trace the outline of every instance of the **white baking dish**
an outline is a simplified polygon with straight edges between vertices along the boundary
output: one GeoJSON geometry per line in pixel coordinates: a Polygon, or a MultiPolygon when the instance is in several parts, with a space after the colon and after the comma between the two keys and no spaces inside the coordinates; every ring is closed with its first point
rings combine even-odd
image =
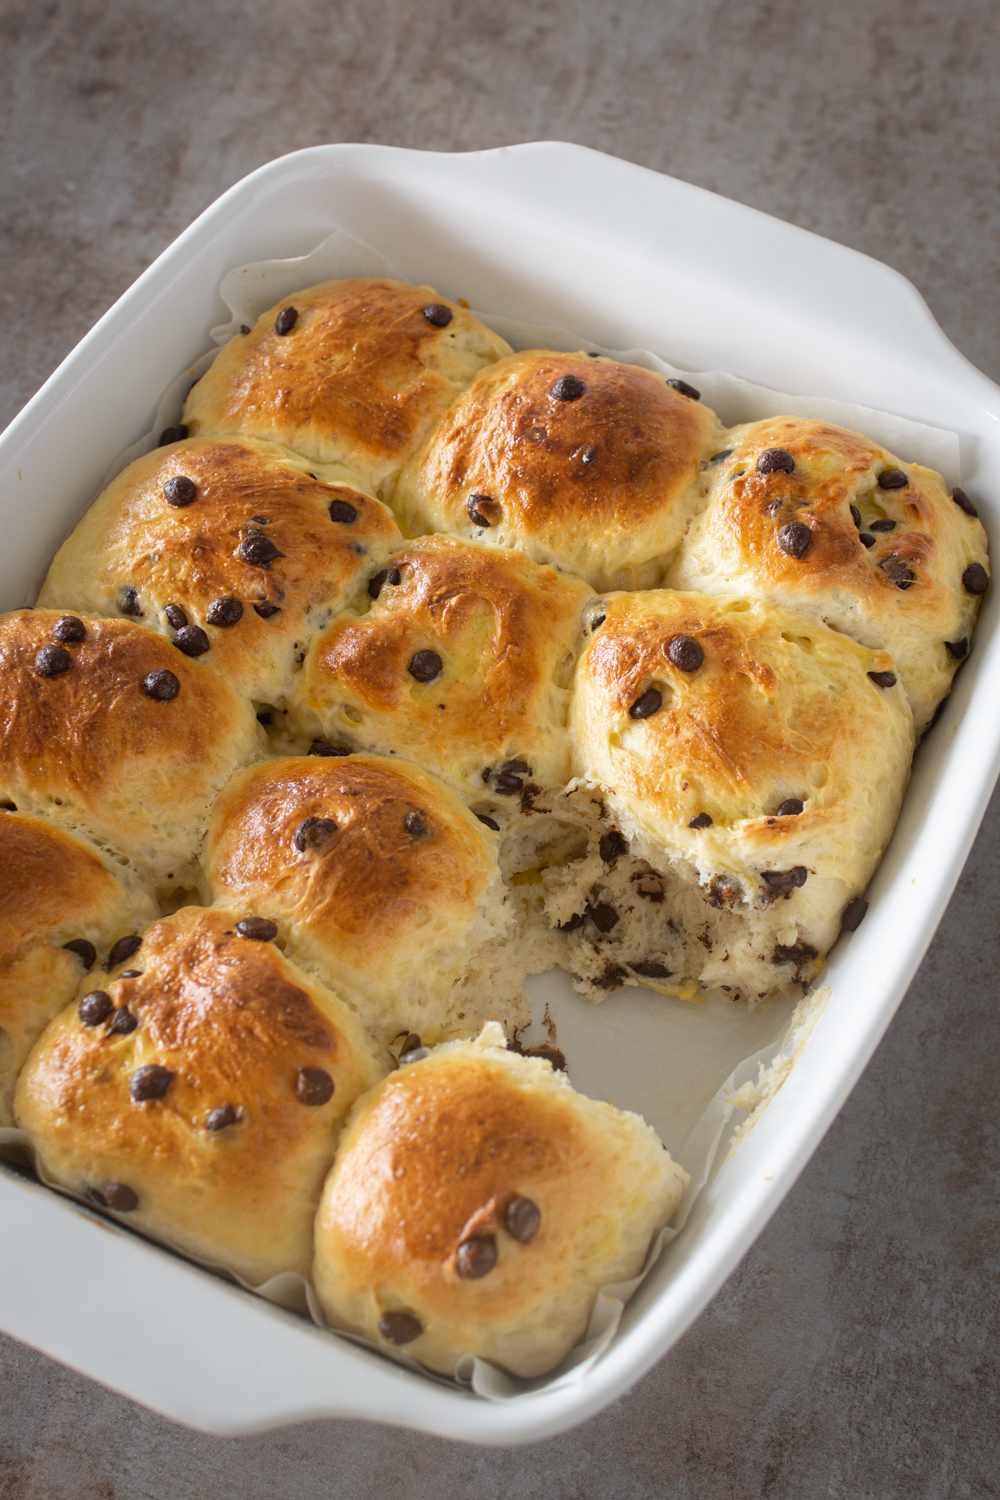
{"type": "MultiPolygon", "coordinates": [[[[785,391],[858,402],[959,433],[963,481],[993,536],[1000,460],[1000,392],[950,345],[909,283],[877,262],[707,192],[575,146],[538,144],[457,157],[371,146],[323,146],[282,158],[237,184],[183,233],[84,339],[0,439],[0,501],[7,540],[0,561],[0,606],[21,604],[116,454],[148,429],[160,391],[208,344],[208,329],[226,318],[216,289],[224,273],[241,262],[305,253],[340,226],[387,254],[406,275],[488,311],[578,329],[606,346],[652,348],[684,369],[722,369],[785,391]]],[[[951,894],[1000,768],[1000,673],[994,600],[987,594],[972,655],[918,761],[895,840],[871,890],[872,912],[857,934],[837,950],[826,976],[834,993],[803,1055],[750,1137],[702,1191],[687,1225],[628,1306],[618,1338],[603,1358],[577,1383],[496,1405],[394,1366],[153,1247],[4,1169],[0,1178],[0,1325],[12,1335],[177,1420],[225,1434],[323,1416],[368,1417],[476,1443],[510,1444],[550,1437],[603,1408],[659,1359],[696,1317],[776,1209],[849,1093],[896,1009],[951,894]]]]}

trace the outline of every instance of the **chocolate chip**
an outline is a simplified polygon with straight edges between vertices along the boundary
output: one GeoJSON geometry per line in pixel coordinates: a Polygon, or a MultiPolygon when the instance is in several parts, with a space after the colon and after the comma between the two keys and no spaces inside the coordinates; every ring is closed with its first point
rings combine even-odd
{"type": "Polygon", "coordinates": [[[274,560],[285,556],[268,537],[256,532],[242,541],[239,550],[240,557],[247,564],[267,569],[274,560]]]}
{"type": "Polygon", "coordinates": [[[704,652],[699,642],[684,634],[677,634],[668,641],[666,650],[668,658],[679,670],[689,673],[699,670],[704,661],[704,652]]]}
{"type": "Polygon", "coordinates": [[[966,591],[973,595],[981,595],[985,593],[989,584],[989,576],[983,566],[978,563],[973,563],[966,568],[962,575],[962,584],[966,591]]]}
{"type": "Polygon", "coordinates": [[[692,829],[699,829],[712,826],[713,820],[711,816],[704,811],[695,815],[689,822],[687,826],[692,829]]]}
{"type": "Polygon", "coordinates": [[[297,309],[292,306],[286,306],[277,315],[274,327],[276,333],[280,336],[287,336],[295,326],[298,315],[297,309]]]}
{"type": "Polygon", "coordinates": [[[532,772],[531,768],[527,763],[520,759],[509,759],[501,764],[498,768],[500,772],[518,775],[525,775],[530,776],[532,772]]]}
{"type": "Polygon", "coordinates": [[[158,446],[164,446],[176,442],[185,440],[188,436],[188,429],[186,425],[182,424],[177,425],[165,428],[160,434],[158,446]]]}
{"type": "Polygon", "coordinates": [[[504,1212],[504,1226],[509,1234],[519,1243],[526,1244],[536,1237],[541,1221],[541,1213],[536,1203],[529,1198],[517,1196],[511,1199],[504,1212]]]}
{"type": "Polygon", "coordinates": [[[430,1049],[423,1046],[419,1046],[414,1048],[404,1050],[399,1057],[399,1065],[407,1065],[422,1060],[430,1055],[430,1049]]]}
{"type": "Polygon", "coordinates": [[[337,831],[337,824],[333,819],[310,816],[300,822],[294,831],[292,838],[293,845],[301,853],[320,845],[332,834],[337,831]]]}
{"type": "Polygon", "coordinates": [[[500,833],[500,825],[493,819],[487,815],[479,814],[475,814],[479,821],[496,833],[500,833]]]}
{"type": "Polygon", "coordinates": [[[798,943],[794,945],[775,945],[772,956],[772,963],[776,965],[794,964],[798,965],[806,961],[813,960],[817,957],[817,950],[806,943],[798,943]]]}
{"type": "Polygon", "coordinates": [[[761,474],[766,474],[776,472],[792,473],[795,468],[795,462],[793,456],[786,450],[779,448],[768,448],[759,455],[756,467],[756,471],[761,474]]]}
{"type": "Polygon", "coordinates": [[[905,487],[909,481],[905,472],[897,468],[892,468],[884,471],[878,476],[878,487],[885,490],[893,490],[905,487]]]}
{"type": "Polygon", "coordinates": [[[602,613],[593,618],[591,622],[591,633],[593,633],[606,621],[606,615],[602,613]]]}
{"type": "Polygon", "coordinates": [[[86,629],[82,620],[72,615],[64,615],[55,622],[52,628],[51,634],[56,641],[64,643],[78,643],[86,637],[86,629]]]}
{"type": "Polygon", "coordinates": [[[504,772],[496,774],[493,784],[494,789],[503,795],[512,795],[521,791],[523,787],[523,780],[515,774],[504,772]]]}
{"type": "Polygon", "coordinates": [[[583,925],[585,918],[584,913],[574,913],[566,922],[557,924],[559,930],[563,932],[571,932],[577,930],[583,925]]]}
{"type": "Polygon", "coordinates": [[[782,802],[778,808],[776,814],[777,817],[796,816],[802,813],[804,805],[800,799],[795,798],[791,798],[782,802]]]}
{"type": "Polygon", "coordinates": [[[171,701],[178,696],[180,689],[180,681],[171,671],[161,669],[148,673],[142,680],[142,690],[146,696],[157,701],[171,701]]]}
{"type": "Polygon", "coordinates": [[[240,327],[240,331],[241,335],[245,336],[249,334],[251,330],[249,325],[241,324],[240,327]]]}
{"type": "Polygon", "coordinates": [[[105,1206],[116,1212],[129,1212],[135,1210],[138,1206],[138,1197],[132,1189],[125,1184],[113,1183],[106,1186],[100,1196],[105,1206]]]}
{"type": "Polygon", "coordinates": [[[227,1103],[211,1110],[206,1117],[205,1128],[211,1132],[220,1131],[237,1122],[238,1115],[236,1110],[231,1104],[227,1103]]]}
{"type": "Polygon", "coordinates": [[[870,523],[870,528],[872,532],[879,533],[887,533],[894,530],[897,523],[889,518],[882,518],[874,521],[870,523]]]}
{"type": "Polygon", "coordinates": [[[582,397],[586,390],[586,384],[578,377],[570,373],[559,378],[550,389],[550,394],[552,398],[560,402],[572,402],[582,397]]]}
{"type": "Polygon", "coordinates": [[[278,928],[276,923],[272,919],[256,916],[240,919],[235,925],[235,932],[243,938],[254,941],[271,942],[277,936],[278,928]]]}
{"type": "Polygon", "coordinates": [[[333,1095],[335,1088],[334,1080],[328,1072],[321,1068],[303,1067],[298,1070],[295,1087],[296,1096],[304,1105],[319,1106],[325,1104],[333,1095]]]}
{"type": "Polygon", "coordinates": [[[123,980],[138,977],[140,977],[142,971],[135,969],[122,970],[118,977],[123,980]]]}
{"type": "Polygon", "coordinates": [[[162,493],[164,498],[172,508],[184,508],[193,503],[197,496],[197,488],[195,484],[189,477],[182,475],[176,475],[167,480],[163,487],[162,493]]]}
{"type": "Polygon", "coordinates": [[[378,599],[384,585],[397,586],[401,580],[401,574],[398,567],[392,566],[379,572],[368,583],[368,594],[373,599],[378,599]]]}
{"type": "Polygon", "coordinates": [[[712,464],[717,463],[730,456],[734,450],[732,448],[728,449],[722,450],[710,456],[709,463],[712,464]]]}
{"type": "Polygon", "coordinates": [[[63,945],[64,950],[72,952],[78,956],[83,963],[85,971],[89,971],[96,960],[96,947],[88,940],[80,938],[72,940],[63,945]]]}
{"type": "Polygon", "coordinates": [[[581,455],[581,460],[584,464],[591,465],[596,459],[599,450],[592,445],[584,449],[581,455]]]}
{"type": "Polygon", "coordinates": [[[635,973],[647,978],[669,978],[671,971],[659,962],[651,960],[633,962],[629,966],[635,973]]]}
{"type": "Polygon", "coordinates": [[[138,950],[142,943],[142,937],[133,934],[122,937],[115,943],[109,953],[108,962],[109,968],[113,968],[124,962],[138,950]]]}
{"type": "Polygon", "coordinates": [[[134,588],[129,588],[122,591],[119,597],[118,606],[120,613],[129,617],[142,617],[143,612],[139,600],[137,592],[134,588]]]}
{"type": "Polygon", "coordinates": [[[869,533],[861,533],[859,536],[859,540],[866,549],[871,549],[875,544],[875,537],[869,533]]]}
{"type": "Polygon", "coordinates": [[[78,1011],[81,1022],[86,1026],[93,1027],[104,1021],[111,1013],[114,1007],[111,997],[106,991],[97,990],[84,995],[79,1002],[78,1011]]]}
{"type": "Polygon", "coordinates": [[[422,1327],[418,1319],[411,1314],[399,1311],[390,1311],[381,1315],[378,1325],[379,1332],[387,1342],[397,1345],[403,1345],[413,1341],[422,1333],[422,1327]]]}
{"type": "Polygon", "coordinates": [[[861,516],[860,511],[857,506],[852,504],[850,507],[851,516],[857,529],[860,531],[861,527],[861,516]]]}
{"type": "Polygon", "coordinates": [[[491,527],[497,524],[502,518],[502,511],[499,503],[486,494],[471,494],[467,503],[467,512],[474,524],[483,527],[491,527]]]}
{"type": "Polygon", "coordinates": [[[165,607],[164,614],[168,624],[175,630],[181,630],[188,624],[188,618],[186,613],[180,606],[173,604],[169,604],[165,607]]]}
{"type": "Polygon", "coordinates": [[[406,832],[415,839],[421,839],[426,837],[429,831],[425,812],[414,810],[407,814],[404,823],[406,832]]]}
{"type": "Polygon", "coordinates": [[[902,590],[908,589],[914,580],[914,575],[904,559],[896,554],[891,554],[880,560],[878,565],[893,584],[902,590]]]}
{"type": "Polygon", "coordinates": [[[867,674],[874,684],[881,688],[886,689],[890,688],[896,685],[897,678],[894,673],[887,671],[874,671],[867,674]]]}
{"type": "Polygon", "coordinates": [[[858,896],[851,899],[843,909],[841,924],[841,931],[853,932],[857,930],[866,915],[868,908],[868,902],[863,898],[858,896]]]}
{"type": "Polygon", "coordinates": [[[798,866],[785,871],[768,871],[762,872],[762,878],[772,895],[782,894],[804,885],[808,874],[806,867],[798,866]]]}
{"type": "Polygon", "coordinates": [[[108,1028],[108,1034],[127,1035],[134,1031],[138,1024],[137,1018],[125,1007],[121,1007],[116,1010],[108,1028]]]}
{"type": "Polygon", "coordinates": [[[784,525],[778,530],[776,538],[779,548],[792,558],[801,559],[808,552],[812,539],[812,529],[804,523],[799,521],[794,521],[784,525]]]}
{"type": "Polygon", "coordinates": [[[224,596],[212,601],[206,614],[207,622],[215,626],[229,628],[239,623],[243,616],[244,610],[243,604],[233,596],[224,596]]]}
{"type": "Polygon", "coordinates": [[[270,603],[262,602],[253,604],[254,612],[262,619],[269,619],[280,613],[280,607],[270,603]]]}
{"type": "Polygon", "coordinates": [[[353,753],[351,747],[343,744],[335,744],[319,740],[312,740],[308,753],[312,756],[329,757],[343,757],[353,753]]]}
{"type": "Polygon", "coordinates": [[[175,1076],[174,1072],[158,1064],[148,1064],[136,1070],[129,1078],[129,1093],[133,1102],[144,1102],[162,1098],[167,1092],[175,1076]]]}
{"type": "Polygon", "coordinates": [[[423,307],[423,315],[427,322],[433,326],[439,328],[447,327],[453,319],[453,314],[450,308],[443,304],[435,303],[423,307]]]}
{"type": "Polygon", "coordinates": [[[210,641],[205,630],[196,625],[186,625],[179,629],[173,639],[173,645],[188,657],[197,657],[207,652],[210,648],[210,641]]]}
{"type": "Polygon", "coordinates": [[[356,521],[360,512],[356,506],[342,499],[334,499],[329,505],[329,514],[331,521],[344,524],[351,524],[356,521]]]}
{"type": "Polygon", "coordinates": [[[680,394],[694,401],[700,401],[701,397],[701,392],[683,380],[674,378],[669,378],[666,383],[680,394]]]}
{"type": "Polygon", "coordinates": [[[479,1234],[472,1236],[460,1244],[456,1253],[455,1266],[457,1274],[464,1279],[478,1279],[488,1274],[495,1266],[497,1259],[497,1245],[495,1236],[479,1234]]]}
{"type": "Polygon", "coordinates": [[[971,517],[976,517],[978,513],[976,508],[962,489],[958,487],[951,489],[951,497],[963,512],[971,517]]]}
{"type": "Polygon", "coordinates": [[[600,858],[607,864],[613,864],[628,851],[628,842],[619,830],[611,830],[600,838],[599,845],[600,858]]]}
{"type": "Polygon", "coordinates": [[[610,933],[618,923],[619,917],[614,908],[608,904],[602,903],[589,908],[589,915],[600,932],[604,934],[610,933]]]}
{"type": "Polygon", "coordinates": [[[257,721],[263,726],[270,727],[273,722],[273,716],[271,710],[263,710],[256,714],[257,721]]]}
{"type": "Polygon", "coordinates": [[[967,655],[969,648],[969,642],[966,638],[954,642],[946,641],[945,644],[947,650],[952,657],[957,660],[963,660],[967,655]]]}
{"type": "Polygon", "coordinates": [[[628,711],[631,718],[637,720],[647,719],[659,711],[662,705],[662,694],[656,688],[650,688],[634,701],[628,711]]]}
{"type": "Polygon", "coordinates": [[[443,665],[442,660],[436,652],[429,650],[421,650],[416,653],[409,662],[407,669],[410,675],[420,682],[425,683],[430,682],[441,673],[443,665]]]}
{"type": "Polygon", "coordinates": [[[44,677],[54,677],[60,675],[68,670],[72,664],[72,658],[66,649],[59,645],[46,644],[37,651],[34,660],[34,670],[37,675],[44,677]]]}

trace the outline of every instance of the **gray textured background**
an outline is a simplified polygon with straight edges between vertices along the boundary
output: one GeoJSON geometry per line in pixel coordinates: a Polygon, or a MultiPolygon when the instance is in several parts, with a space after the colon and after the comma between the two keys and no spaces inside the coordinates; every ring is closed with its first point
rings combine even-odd
{"type": "MultiPolygon", "coordinates": [[[[1000,253],[1000,7],[992,0],[629,0],[614,8],[597,0],[173,0],[0,0],[0,427],[103,311],[190,219],[240,176],[281,153],[324,141],[373,141],[449,152],[549,137],[580,142],[708,187],[882,258],[914,281],[954,343],[993,378],[999,378],[997,272],[1000,253]]],[[[750,1500],[829,1496],[897,1500],[1000,1495],[997,1400],[998,1142],[999,800],[995,800],[943,924],[889,1035],[808,1170],[743,1264],[690,1333],[630,1395],[575,1433],[526,1450],[477,1450],[358,1423],[316,1425],[235,1441],[186,1432],[9,1341],[0,1340],[0,1500],[212,1500],[216,1497],[361,1500],[522,1500],[750,1500]]]]}

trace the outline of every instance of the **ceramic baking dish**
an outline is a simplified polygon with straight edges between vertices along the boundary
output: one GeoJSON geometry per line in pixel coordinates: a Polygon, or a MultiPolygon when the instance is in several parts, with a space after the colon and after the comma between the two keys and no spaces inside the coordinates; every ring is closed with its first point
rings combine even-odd
{"type": "MultiPolygon", "coordinates": [[[[649,347],[682,368],[724,370],[787,392],[857,402],[958,433],[962,478],[994,540],[1000,453],[1000,392],[951,346],[910,284],[876,261],[710,193],[579,147],[546,143],[465,155],[428,154],[367,145],[318,147],[281,158],[235,185],[186,230],[87,335],[0,439],[0,508],[6,540],[0,560],[0,606],[24,603],[62,536],[94,493],[113,456],[149,428],[160,392],[209,343],[208,330],[227,316],[216,289],[224,273],[243,262],[304,254],[339,226],[384,252],[409,277],[485,310],[576,329],[609,347],[649,347]]],[[[996,778],[1000,753],[1000,674],[994,598],[987,594],[970,660],[920,753],[895,839],[870,891],[871,914],[849,943],[838,945],[827,973],[833,996],[794,1069],[745,1143],[709,1180],[686,1226],[627,1307],[619,1336],[604,1357],[577,1382],[497,1405],[395,1366],[110,1225],[7,1168],[0,1170],[0,1325],[11,1335],[176,1420],[213,1432],[238,1433],[318,1417],[364,1417],[477,1443],[512,1444],[543,1439],[577,1424],[617,1398],[667,1351],[711,1298],[781,1202],[856,1082],[907,988],[956,882],[996,778]]]]}

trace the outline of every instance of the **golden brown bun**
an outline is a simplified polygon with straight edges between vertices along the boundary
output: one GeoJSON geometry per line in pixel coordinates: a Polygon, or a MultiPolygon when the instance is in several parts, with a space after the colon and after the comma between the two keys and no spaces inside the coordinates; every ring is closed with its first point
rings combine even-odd
{"type": "Polygon", "coordinates": [[[366,613],[345,612],[313,642],[292,693],[293,712],[306,731],[381,751],[393,750],[424,764],[467,796],[480,800],[496,786],[496,776],[506,761],[518,761],[530,768],[518,783],[561,784],[569,767],[564,722],[582,607],[592,594],[584,584],[514,553],[478,547],[449,537],[423,537],[389,559],[400,582],[384,581],[366,613]],[[434,653],[442,667],[429,681],[418,680],[409,669],[419,653],[434,653]]]}
{"type": "Polygon", "coordinates": [[[325,978],[360,1015],[369,1029],[387,1041],[406,1031],[435,1038],[448,1023],[460,1020],[449,1009],[456,980],[486,940],[506,933],[508,921],[492,836],[450,791],[413,764],[371,757],[322,758],[313,756],[278,760],[237,773],[222,793],[213,812],[204,861],[210,888],[220,901],[277,922],[290,954],[325,978]]]}
{"type": "Polygon", "coordinates": [[[14,1082],[31,1046],[46,1025],[74,996],[83,974],[119,940],[146,925],[156,913],[150,895],[141,888],[132,873],[89,844],[44,819],[7,811],[0,813],[0,1127],[11,1126],[14,1082]]]}
{"type": "Polygon", "coordinates": [[[919,465],[905,464],[860,435],[825,422],[795,417],[779,417],[732,430],[725,443],[732,453],[718,464],[716,486],[710,505],[694,523],[665,581],[672,587],[724,594],[747,592],[770,600],[891,653],[911,703],[918,737],[926,727],[968,648],[981,599],[962,583],[966,568],[987,564],[986,536],[980,523],[951,498],[939,475],[919,465]],[[779,537],[788,525],[808,527],[807,548],[802,556],[783,551],[779,537]],[[794,471],[757,472],[762,452],[779,449],[794,461],[794,471]],[[881,488],[878,477],[887,471],[908,481],[899,488],[881,488]],[[852,516],[851,506],[859,511],[860,529],[852,516]]]}
{"type": "Polygon", "coordinates": [[[509,354],[509,346],[468,312],[426,287],[370,277],[328,282],[294,293],[263,314],[248,335],[236,335],[189,394],[183,418],[191,436],[238,433],[284,444],[316,462],[347,464],[372,488],[390,483],[424,436],[432,421],[449,405],[483,365],[509,354]],[[276,332],[277,316],[291,306],[298,312],[290,333],[276,332]],[[423,314],[427,307],[451,314],[444,326],[437,326],[423,314]]]}
{"type": "Polygon", "coordinates": [[[168,885],[180,880],[200,841],[211,800],[235,767],[259,757],[264,738],[251,704],[205,663],[189,659],[160,636],[129,621],[72,617],[69,633],[85,632],[81,641],[69,640],[58,611],[23,609],[0,617],[0,797],[29,812],[44,812],[58,822],[83,829],[101,843],[126,855],[140,872],[168,885]]]}
{"type": "Polygon", "coordinates": [[[345,483],[323,483],[305,471],[305,460],[263,443],[189,440],[161,448],[133,462],[103,493],[56,555],[38,600],[39,605],[110,616],[125,612],[184,644],[193,632],[182,627],[199,627],[205,638],[191,640],[188,649],[221,671],[232,685],[256,700],[275,704],[283,698],[305,641],[343,604],[359,579],[403,541],[394,520],[384,506],[345,483]],[[240,602],[242,615],[235,625],[212,624],[216,600],[240,602]],[[163,490],[181,477],[192,482],[195,498],[180,505],[170,504],[163,490]]]}
{"type": "Polygon", "coordinates": [[[638,367],[579,354],[530,351],[516,354],[482,371],[462,398],[448,412],[401,477],[392,501],[407,530],[442,530],[483,542],[521,549],[540,563],[552,563],[578,574],[598,589],[646,587],[656,583],[708,491],[704,463],[721,444],[722,429],[713,411],[671,388],[661,375],[638,367]],[[562,401],[552,392],[567,376],[583,384],[583,394],[562,401]]]}
{"type": "Polygon", "coordinates": [[[106,1194],[109,1208],[119,1200],[107,1190],[112,1183],[132,1191],[138,1203],[126,1212],[128,1224],[203,1259],[222,1263],[255,1285],[284,1270],[308,1274],[313,1216],[341,1123],[357,1096],[383,1076],[386,1060],[342,1003],[286,961],[272,943],[238,936],[238,913],[185,907],[148,930],[129,967],[143,970],[138,978],[91,976],[86,986],[108,994],[116,1009],[95,1024],[85,1024],[86,1006],[72,1004],[44,1031],[20,1077],[15,1102],[16,1123],[32,1137],[46,1175],[73,1192],[106,1194]],[[323,1080],[299,1070],[317,1070],[335,1085],[327,1102],[302,1102],[327,1092],[323,1080]],[[126,1009],[138,1024],[128,1033],[110,1028],[126,1009]],[[164,1076],[139,1072],[151,1067],[171,1073],[164,1093],[155,1096],[164,1076]],[[220,1126],[218,1110],[236,1117],[220,1126]]]}
{"type": "Polygon", "coordinates": [[[536,1376],[554,1367],[584,1332],[599,1287],[638,1274],[654,1232],[672,1216],[688,1180],[647,1125],[636,1116],[581,1096],[547,1063],[504,1052],[501,1028],[492,1026],[476,1042],[448,1044],[392,1074],[359,1102],[343,1133],[317,1216],[314,1282],[329,1322],[389,1346],[409,1331],[405,1351],[434,1370],[450,1374],[463,1353],[479,1355],[521,1376],[536,1376]],[[478,1277],[462,1276],[458,1267],[486,1266],[495,1250],[495,1263],[478,1277]],[[459,1249],[471,1237],[478,1255],[459,1249]]]}

